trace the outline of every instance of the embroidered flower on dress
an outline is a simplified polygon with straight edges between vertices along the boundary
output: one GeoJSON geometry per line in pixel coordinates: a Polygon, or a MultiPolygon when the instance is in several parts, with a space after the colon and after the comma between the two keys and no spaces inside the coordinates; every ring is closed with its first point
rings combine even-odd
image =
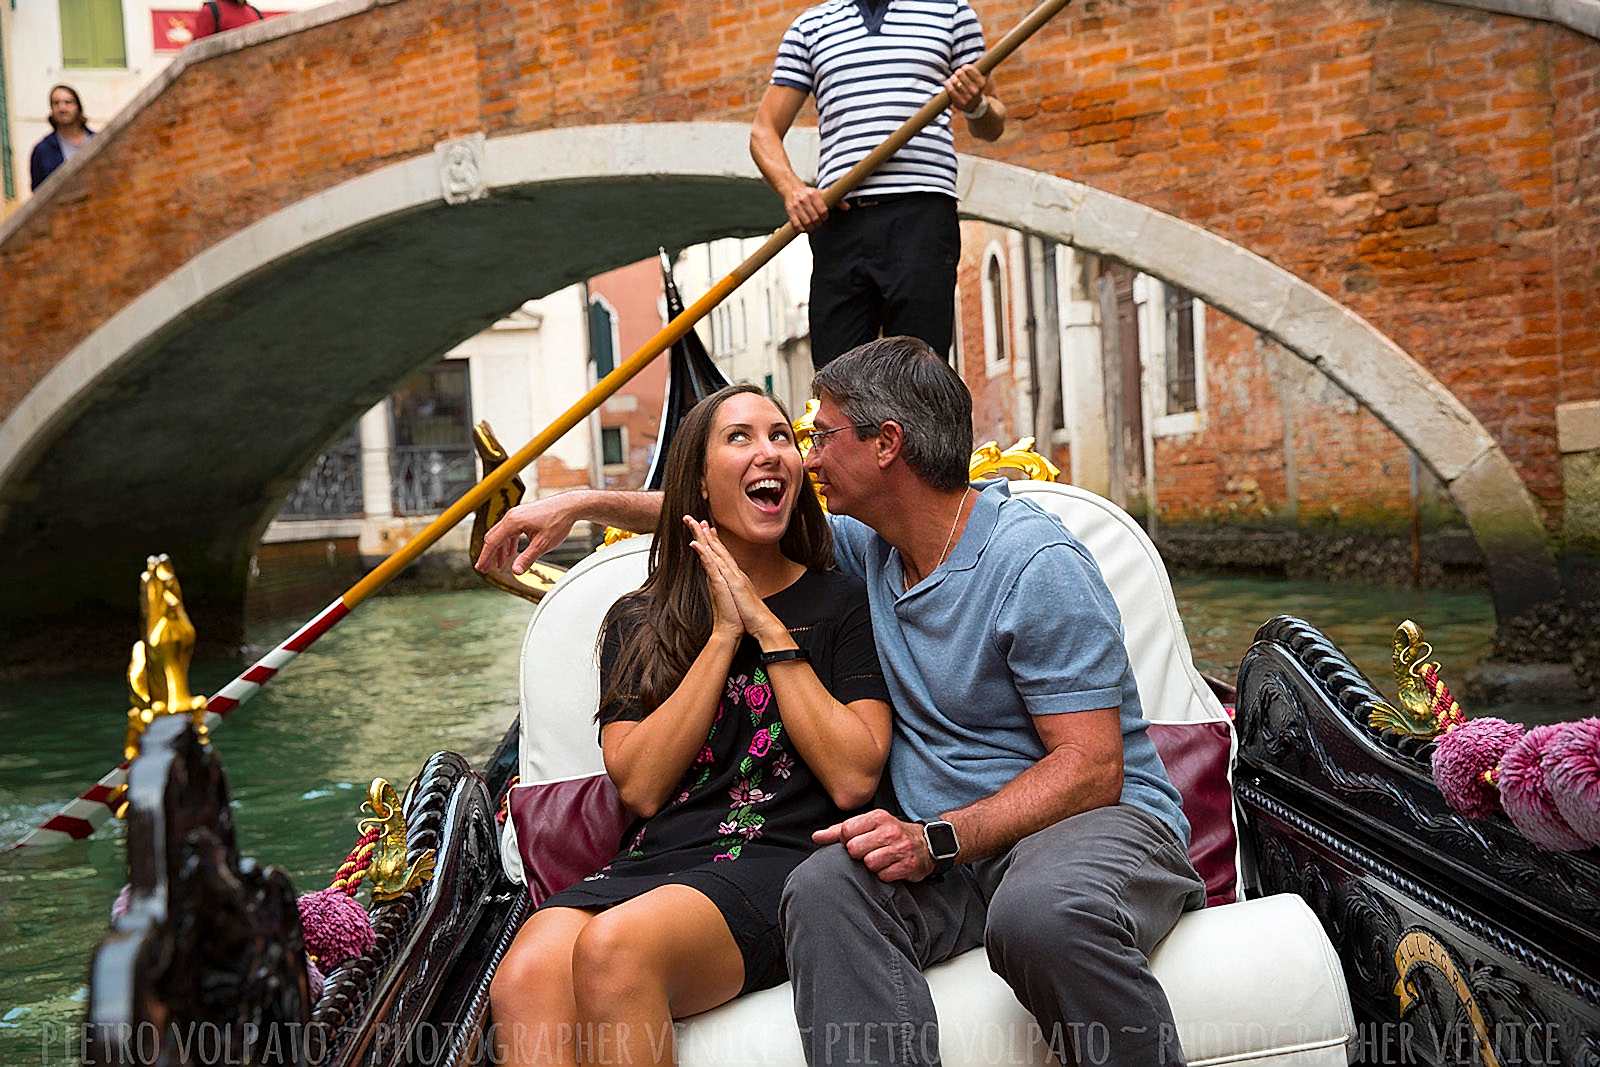
{"type": "Polygon", "coordinates": [[[759,757],[766,756],[772,745],[772,737],[767,731],[763,730],[754,734],[748,751],[752,756],[759,757]]]}
{"type": "Polygon", "coordinates": [[[772,795],[751,784],[749,780],[745,779],[729,790],[729,796],[736,805],[745,805],[761,803],[771,799],[772,795]]]}
{"type": "Polygon", "coordinates": [[[772,766],[772,772],[775,777],[788,780],[795,766],[795,761],[789,753],[782,752],[772,766]]]}
{"type": "Polygon", "coordinates": [[[713,762],[715,757],[713,751],[709,745],[706,745],[701,748],[694,761],[696,765],[703,764],[707,764],[713,762]]]}
{"type": "Polygon", "coordinates": [[[718,824],[717,833],[722,836],[730,836],[739,833],[739,823],[735,820],[731,819],[718,824]]]}
{"type": "Polygon", "coordinates": [[[769,686],[764,684],[748,686],[744,691],[744,699],[757,718],[764,714],[772,698],[772,691],[769,686]]]}

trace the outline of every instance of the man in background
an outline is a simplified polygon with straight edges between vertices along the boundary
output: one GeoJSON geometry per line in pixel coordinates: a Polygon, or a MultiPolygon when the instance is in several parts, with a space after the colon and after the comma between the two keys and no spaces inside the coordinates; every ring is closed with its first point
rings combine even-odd
{"type": "Polygon", "coordinates": [[[197,17],[194,39],[198,40],[212,35],[263,20],[263,14],[251,4],[241,0],[208,0],[202,6],[197,17]]]}
{"type": "Polygon", "coordinates": [[[48,119],[53,131],[37,143],[32,150],[30,161],[31,190],[37,190],[44,181],[67,160],[83,148],[94,134],[88,127],[79,95],[70,85],[58,84],[50,90],[48,119]]]}

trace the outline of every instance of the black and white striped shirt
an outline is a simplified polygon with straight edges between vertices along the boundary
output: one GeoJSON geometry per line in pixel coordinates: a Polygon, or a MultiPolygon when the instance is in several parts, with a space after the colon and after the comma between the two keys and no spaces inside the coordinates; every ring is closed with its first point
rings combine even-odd
{"type": "MultiPolygon", "coordinates": [[[[943,87],[943,83],[958,67],[978,60],[986,50],[981,25],[966,0],[889,0],[871,14],[863,0],[827,0],[796,17],[780,44],[771,83],[814,94],[820,118],[821,148],[816,186],[827,187],[884,140],[943,87]]],[[[852,197],[926,191],[956,196],[956,163],[948,109],[919,133],[852,193],[852,197]]]]}

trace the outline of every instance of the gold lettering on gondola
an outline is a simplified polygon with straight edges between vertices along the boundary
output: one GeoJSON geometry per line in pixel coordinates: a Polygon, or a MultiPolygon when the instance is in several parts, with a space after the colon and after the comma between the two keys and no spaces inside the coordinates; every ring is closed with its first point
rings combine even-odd
{"type": "MultiPolygon", "coordinates": [[[[130,696],[123,756],[128,763],[138,757],[143,734],[159,715],[190,714],[201,742],[208,743],[205,697],[191,692],[188,675],[197,635],[183,604],[181,588],[168,555],[148,556],[145,570],[140,577],[143,639],[133,644],[127,676],[130,696]]],[[[119,819],[126,813],[126,786],[120,787],[110,802],[119,819]]]]}
{"type": "Polygon", "coordinates": [[[1399,1000],[1399,1015],[1403,1018],[1414,1008],[1420,998],[1415,982],[1419,969],[1428,968],[1439,974],[1456,997],[1459,1009],[1465,1012],[1477,1039],[1481,1061],[1487,1067],[1500,1067],[1481,1007],[1465,978],[1451,950],[1432,933],[1422,929],[1413,929],[1406,932],[1396,945],[1394,960],[1398,977],[1394,992],[1399,1000]]]}

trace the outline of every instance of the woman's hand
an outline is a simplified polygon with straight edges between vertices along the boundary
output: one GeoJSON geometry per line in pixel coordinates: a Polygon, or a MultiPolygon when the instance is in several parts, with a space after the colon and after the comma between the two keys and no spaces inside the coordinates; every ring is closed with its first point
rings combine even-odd
{"type": "MultiPolygon", "coordinates": [[[[708,524],[685,514],[683,518],[691,533],[691,547],[698,556],[707,576],[713,610],[713,632],[737,639],[749,631],[737,597],[732,588],[723,563],[707,542],[715,537],[708,524]]],[[[735,566],[735,570],[743,580],[743,573],[735,566]]],[[[743,582],[748,587],[748,579],[743,582]]]]}
{"type": "Polygon", "coordinates": [[[702,559],[711,558],[715,563],[742,619],[744,630],[756,638],[764,651],[773,651],[778,648],[793,647],[793,641],[787,629],[758,595],[748,577],[720,540],[714,528],[707,523],[698,523],[696,530],[696,547],[702,550],[702,559]]]}

